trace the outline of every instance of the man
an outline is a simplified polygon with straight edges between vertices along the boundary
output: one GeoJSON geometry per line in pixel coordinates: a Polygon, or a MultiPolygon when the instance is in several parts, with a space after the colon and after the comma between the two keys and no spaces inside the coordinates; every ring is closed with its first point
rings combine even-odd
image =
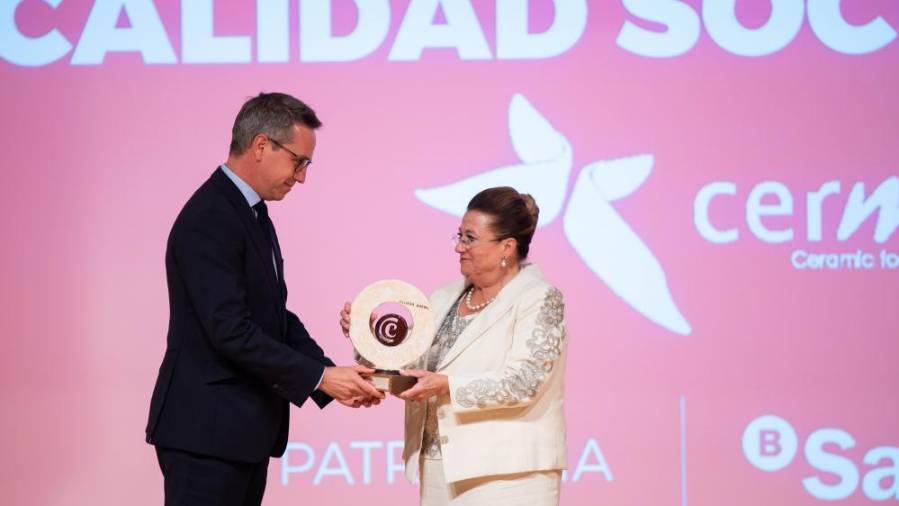
{"type": "Polygon", "coordinates": [[[374,371],[364,367],[336,367],[310,336],[297,316],[286,309],[287,294],[280,248],[265,202],[284,199],[296,183],[304,183],[316,142],[315,131],[321,124],[312,109],[295,98],[279,92],[256,96],[243,105],[234,123],[229,157],[193,195],[177,217],[168,238],[166,260],[170,315],[166,350],[151,401],[146,441],[154,445],[164,478],[165,505],[257,505],[262,502],[269,456],[281,457],[286,447],[289,419],[289,402],[301,406],[309,396],[322,408],[333,398],[348,406],[377,404],[384,396],[363,378],[374,371]]]}

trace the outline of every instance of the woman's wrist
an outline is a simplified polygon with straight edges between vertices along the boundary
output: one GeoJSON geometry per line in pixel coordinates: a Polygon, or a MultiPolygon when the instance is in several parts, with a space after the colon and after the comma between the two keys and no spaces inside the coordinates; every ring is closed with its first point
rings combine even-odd
{"type": "Polygon", "coordinates": [[[440,375],[442,382],[442,394],[447,395],[450,393],[449,384],[448,376],[443,374],[440,374],[440,375]]]}

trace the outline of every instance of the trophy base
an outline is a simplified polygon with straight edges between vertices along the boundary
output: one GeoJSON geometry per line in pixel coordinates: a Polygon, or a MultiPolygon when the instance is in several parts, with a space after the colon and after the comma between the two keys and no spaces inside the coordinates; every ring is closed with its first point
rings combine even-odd
{"type": "Polygon", "coordinates": [[[417,383],[417,378],[409,376],[404,376],[395,371],[382,370],[378,369],[370,378],[376,389],[397,395],[413,387],[417,383]]]}

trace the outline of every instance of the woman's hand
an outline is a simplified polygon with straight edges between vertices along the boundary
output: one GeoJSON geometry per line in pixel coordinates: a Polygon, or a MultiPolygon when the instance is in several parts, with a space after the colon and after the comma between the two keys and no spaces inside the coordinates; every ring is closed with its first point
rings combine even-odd
{"type": "Polygon", "coordinates": [[[398,395],[402,399],[407,400],[424,401],[430,397],[449,393],[449,386],[448,379],[446,375],[431,372],[425,370],[412,369],[400,371],[402,375],[415,377],[419,379],[414,386],[398,395]]]}
{"type": "Polygon", "coordinates": [[[349,302],[345,302],[343,308],[340,312],[340,326],[343,333],[345,337],[349,338],[350,319],[350,315],[351,307],[349,302]]]}
{"type": "MultiPolygon", "coordinates": [[[[345,302],[343,308],[340,312],[340,326],[343,333],[345,337],[349,338],[349,337],[351,306],[350,302],[345,302]]],[[[370,326],[377,319],[377,314],[373,313],[370,316],[370,326]]]]}

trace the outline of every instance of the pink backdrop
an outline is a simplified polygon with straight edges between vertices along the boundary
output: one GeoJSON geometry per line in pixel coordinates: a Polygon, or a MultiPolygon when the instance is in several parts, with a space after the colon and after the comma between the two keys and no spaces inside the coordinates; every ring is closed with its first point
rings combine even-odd
{"type": "MultiPolygon", "coordinates": [[[[818,504],[815,485],[848,505],[899,499],[899,342],[897,134],[899,130],[899,40],[863,54],[848,55],[823,44],[806,19],[787,47],[762,57],[740,56],[715,43],[704,22],[697,43],[677,57],[651,58],[615,44],[625,22],[663,32],[626,9],[628,2],[588,1],[586,25],[578,41],[553,58],[496,59],[495,2],[472,2],[493,58],[466,61],[452,48],[426,48],[415,61],[391,61],[388,56],[410,2],[392,1],[389,33],[371,54],[348,62],[302,62],[298,52],[298,4],[290,1],[289,61],[221,64],[184,64],[181,55],[181,2],[154,2],[178,62],[148,65],[136,51],[109,52],[101,64],[73,65],[71,51],[46,65],[19,65],[6,46],[1,64],[5,180],[0,201],[7,247],[2,256],[2,397],[0,481],[5,504],[161,504],[162,481],[152,448],[142,441],[148,402],[165,344],[167,305],[163,257],[168,228],[185,200],[226,156],[232,120],[244,99],[261,91],[287,91],[311,103],[325,123],[306,183],[271,208],[285,254],[289,304],[333,359],[348,364],[352,350],[336,326],[339,307],[372,280],[398,276],[429,291],[459,275],[449,239],[459,220],[416,197],[415,190],[442,186],[521,161],[509,138],[509,107],[517,93],[571,145],[573,161],[550,180],[569,172],[559,216],[537,231],[530,257],[565,295],[570,336],[566,392],[570,466],[562,492],[562,504],[818,504]],[[689,332],[674,331],[646,316],[610,286],[634,286],[625,274],[651,271],[628,254],[633,243],[609,235],[605,226],[620,218],[661,266],[671,303],[689,324],[689,332]],[[579,175],[589,163],[652,154],[651,172],[629,195],[585,194],[590,202],[609,201],[605,221],[567,212],[579,175]],[[793,213],[760,218],[769,230],[794,230],[784,242],[763,241],[751,229],[750,192],[765,181],[780,183],[793,200],[793,213]],[[872,254],[871,268],[800,268],[790,260],[798,252],[872,254]],[[702,234],[696,197],[714,182],[733,182],[736,194],[718,194],[708,206],[708,223],[718,231],[736,229],[737,239],[719,245],[702,234]],[[833,180],[840,190],[823,201],[821,240],[809,240],[808,195],[833,180]],[[857,215],[867,197],[882,205],[845,239],[837,237],[847,206],[857,215]],[[615,255],[577,251],[576,241],[593,241],[615,255]],[[855,183],[864,183],[858,203],[848,204],[855,183]],[[594,233],[565,232],[567,219],[594,233]],[[608,271],[605,278],[589,265],[591,256],[608,271]],[[790,459],[791,431],[799,447],[790,459]]],[[[266,504],[411,504],[418,493],[390,463],[399,463],[403,404],[395,398],[372,410],[294,408],[288,457],[271,462],[266,504]]],[[[68,1],[54,8],[40,1],[23,1],[13,20],[24,37],[36,38],[55,28],[76,47],[91,9],[105,2],[68,1]]],[[[215,33],[256,39],[256,1],[215,2],[215,33]]],[[[899,4],[889,0],[858,0],[842,6],[846,22],[859,27],[877,18],[899,30],[899,4]]],[[[747,28],[761,28],[773,11],[768,0],[740,0],[736,15],[747,28]]],[[[353,1],[334,1],[334,33],[349,35],[358,21],[353,1]]],[[[530,2],[531,32],[550,30],[555,10],[550,0],[530,2]]],[[[524,166],[506,184],[534,184],[524,166]]],[[[783,203],[782,193],[762,195],[761,205],[783,203]]],[[[701,1],[682,2],[699,14],[701,1]]],[[[120,30],[135,24],[122,13],[120,30]]],[[[440,12],[436,24],[452,21],[440,12]]]]}

